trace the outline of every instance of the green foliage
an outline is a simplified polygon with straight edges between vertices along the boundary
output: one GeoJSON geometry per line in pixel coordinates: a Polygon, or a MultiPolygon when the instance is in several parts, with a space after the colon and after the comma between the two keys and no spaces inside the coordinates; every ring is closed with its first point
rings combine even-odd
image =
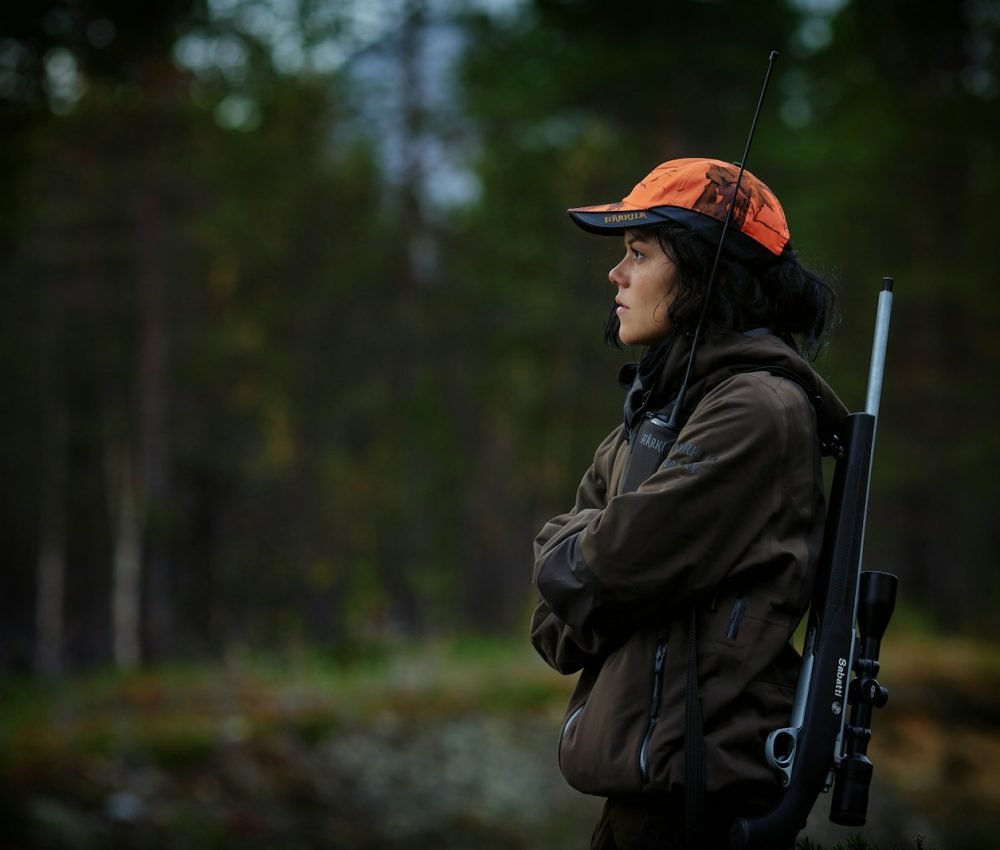
{"type": "MultiPolygon", "coordinates": [[[[424,833],[434,821],[452,823],[455,846],[479,846],[480,830],[503,829],[509,847],[536,847],[540,829],[553,836],[547,847],[579,847],[597,817],[600,801],[573,793],[559,776],[555,755],[559,721],[572,683],[547,668],[522,642],[471,635],[444,642],[368,645],[342,657],[316,651],[231,655],[224,664],[169,665],[153,673],[92,673],[53,684],[6,681],[0,691],[0,802],[9,841],[24,838],[17,846],[101,847],[105,829],[126,830],[116,846],[225,847],[247,840],[240,827],[253,820],[264,844],[287,846],[298,837],[312,834],[312,847],[339,847],[345,833],[315,828],[329,818],[352,830],[353,847],[437,847],[424,833]],[[391,799],[395,802],[369,819],[372,804],[391,799]]],[[[920,751],[955,745],[978,726],[954,720],[936,727],[920,722],[915,710],[936,703],[924,698],[899,706],[919,738],[907,742],[880,725],[871,750],[876,767],[869,826],[835,841],[802,836],[798,850],[926,850],[988,846],[997,816],[984,799],[959,802],[938,780],[937,767],[921,760],[920,751]],[[883,781],[895,771],[924,775],[928,784],[904,791],[887,789],[883,781]],[[909,839],[916,821],[935,839],[909,839]]],[[[928,686],[901,674],[960,653],[949,646],[938,660],[915,644],[917,662],[898,666],[901,692],[928,686]]],[[[960,651],[986,669],[996,669],[989,647],[968,645],[960,651]]],[[[984,761],[972,782],[989,786],[996,770],[984,761]]],[[[972,688],[981,678],[976,670],[965,680],[948,681],[947,689],[972,688]]],[[[936,671],[930,687],[940,686],[943,676],[936,671]]]]}
{"type": "Polygon", "coordinates": [[[995,19],[959,6],[920,17],[899,2],[831,5],[678,2],[645,8],[641,25],[607,2],[525,3],[497,16],[463,3],[398,2],[376,27],[356,5],[235,4],[230,15],[182,1],[165,5],[141,27],[122,4],[12,4],[0,20],[8,37],[0,66],[1,169],[8,200],[0,214],[0,378],[11,415],[0,426],[4,475],[0,539],[8,559],[0,595],[1,669],[33,668],[39,553],[61,552],[66,578],[60,646],[70,665],[100,665],[112,654],[110,599],[121,486],[108,459],[125,457],[142,491],[143,643],[148,661],[317,645],[337,652],[400,635],[523,630],[533,534],[547,517],[564,508],[595,446],[619,416],[618,355],[599,344],[617,243],[584,236],[566,220],[565,207],[618,198],[656,161],[696,152],[738,158],[770,50],[780,53],[750,162],[783,198],[799,254],[840,286],[843,319],[820,365],[852,408],[861,405],[876,285],[884,273],[898,281],[865,561],[902,575],[901,608],[927,618],[928,628],[988,629],[998,595],[992,527],[980,519],[997,511],[998,403],[988,381],[1000,355],[993,331],[1000,307],[986,262],[998,186],[995,19]],[[460,177],[474,189],[458,204],[433,191],[460,177]]]}

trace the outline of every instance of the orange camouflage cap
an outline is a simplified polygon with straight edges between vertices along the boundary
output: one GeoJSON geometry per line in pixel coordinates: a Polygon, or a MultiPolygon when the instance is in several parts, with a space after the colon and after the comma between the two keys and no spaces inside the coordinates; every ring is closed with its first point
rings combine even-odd
{"type": "MultiPolygon", "coordinates": [[[[619,202],[575,208],[568,211],[573,221],[587,231],[599,234],[612,235],[631,229],[653,226],[669,221],[680,223],[709,241],[718,244],[739,173],[739,165],[708,158],[683,158],[667,161],[657,166],[619,202]]],[[[789,241],[789,230],[783,210],[773,192],[749,171],[744,170],[724,249],[733,258],[755,266],[776,261],[789,241]]]]}

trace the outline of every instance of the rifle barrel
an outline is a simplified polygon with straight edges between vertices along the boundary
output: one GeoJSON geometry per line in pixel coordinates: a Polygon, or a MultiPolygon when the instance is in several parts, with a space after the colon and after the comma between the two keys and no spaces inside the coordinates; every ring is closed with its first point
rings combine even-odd
{"type": "Polygon", "coordinates": [[[865,412],[877,417],[879,408],[885,364],[893,291],[893,279],[889,277],[884,277],[882,283],[882,289],[879,295],[867,394],[865,408],[865,412]]]}

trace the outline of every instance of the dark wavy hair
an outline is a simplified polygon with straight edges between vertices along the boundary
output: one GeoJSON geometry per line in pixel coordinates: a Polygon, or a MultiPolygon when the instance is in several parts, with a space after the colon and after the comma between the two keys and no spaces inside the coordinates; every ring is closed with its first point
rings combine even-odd
{"type": "MultiPolygon", "coordinates": [[[[821,351],[824,338],[835,320],[836,296],[832,288],[816,274],[803,266],[789,245],[778,259],[759,272],[722,254],[719,261],[712,293],[705,317],[704,332],[743,331],[765,327],[811,360],[821,351]]],[[[707,284],[718,248],[679,223],[667,222],[653,229],[658,243],[677,268],[676,295],[667,313],[673,326],[680,333],[693,333],[701,316],[707,284]]],[[[620,323],[613,306],[604,328],[605,342],[617,348],[623,348],[619,338],[620,323]]]]}

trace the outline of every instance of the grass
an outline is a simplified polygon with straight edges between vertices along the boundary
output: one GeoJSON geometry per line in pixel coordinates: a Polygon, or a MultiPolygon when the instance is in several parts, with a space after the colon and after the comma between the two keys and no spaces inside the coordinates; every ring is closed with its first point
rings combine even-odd
{"type": "Polygon", "coordinates": [[[265,655],[239,656],[220,666],[173,666],[152,671],[121,674],[104,671],[53,683],[7,681],[0,691],[0,771],[30,778],[68,761],[124,752],[141,754],[162,766],[176,768],[200,762],[218,743],[245,740],[281,731],[314,743],[341,727],[363,725],[387,710],[405,715],[444,716],[483,710],[502,713],[559,711],[570,684],[532,657],[529,650],[513,642],[470,638],[366,651],[345,662],[317,652],[303,652],[287,658],[265,655]]]}
{"type": "MultiPolygon", "coordinates": [[[[0,819],[15,809],[26,812],[30,822],[69,837],[43,845],[73,849],[102,845],[84,836],[96,813],[106,822],[109,810],[128,812],[131,798],[117,795],[147,780],[172,790],[177,820],[160,821],[181,836],[188,830],[211,837],[186,842],[191,848],[228,846],[218,836],[244,822],[247,794],[276,798],[277,809],[325,813],[332,805],[316,797],[312,757],[334,742],[371,742],[379,735],[406,747],[401,729],[425,730],[471,716],[504,720],[513,730],[533,724],[542,730],[540,760],[555,762],[549,747],[573,681],[548,670],[523,641],[467,637],[426,643],[361,647],[336,655],[310,649],[284,655],[234,654],[220,664],[171,666],[154,671],[125,674],[103,671],[52,683],[8,680],[0,683],[0,819]],[[227,812],[221,826],[215,809],[227,812]]],[[[952,850],[988,846],[1000,817],[1000,646],[903,632],[889,633],[883,648],[881,681],[890,688],[890,704],[875,713],[870,751],[880,786],[873,789],[873,802],[889,801],[861,835],[828,839],[825,833],[802,838],[800,850],[952,850]],[[891,839],[869,844],[890,816],[895,836],[926,834],[934,838],[891,839]]]]}
{"type": "MultiPolygon", "coordinates": [[[[475,837],[471,846],[527,848],[501,817],[463,813],[460,797],[439,807],[442,813],[431,826],[420,826],[420,805],[434,809],[423,782],[441,768],[436,759],[450,759],[460,766],[449,793],[484,793],[479,785],[463,785],[463,765],[480,745],[469,735],[502,736],[491,744],[494,762],[502,762],[508,737],[512,747],[523,746],[520,717],[547,741],[572,683],[556,675],[530,654],[530,647],[514,642],[473,638],[353,651],[348,658],[308,650],[289,655],[234,655],[219,665],[175,666],[150,672],[94,673],[57,683],[7,680],[0,689],[0,823],[18,848],[118,848],[157,846],[184,850],[269,846],[410,850],[421,846],[447,846],[449,830],[475,837]],[[351,764],[381,764],[387,782],[412,783],[397,790],[399,798],[409,798],[409,814],[367,822],[365,795],[388,795],[397,815],[407,799],[393,799],[395,788],[380,789],[379,771],[354,773],[351,764]],[[488,718],[506,718],[510,722],[494,730],[488,718]]],[[[555,774],[544,785],[560,785],[555,774]]],[[[556,836],[567,830],[550,824],[556,836]]]]}

